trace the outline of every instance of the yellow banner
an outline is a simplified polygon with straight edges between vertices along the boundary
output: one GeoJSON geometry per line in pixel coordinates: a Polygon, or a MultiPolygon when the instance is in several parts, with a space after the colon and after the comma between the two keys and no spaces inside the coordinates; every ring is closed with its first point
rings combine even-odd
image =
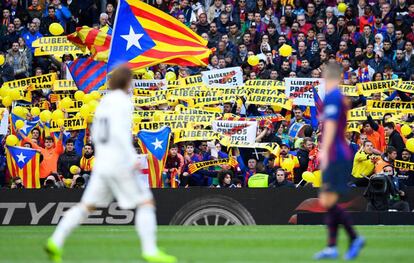
{"type": "Polygon", "coordinates": [[[222,92],[222,95],[231,95],[239,97],[244,96],[246,96],[248,92],[248,90],[243,87],[239,87],[237,88],[212,88],[210,89],[218,90],[222,92]]]}
{"type": "Polygon", "coordinates": [[[401,83],[401,84],[395,87],[394,88],[394,89],[408,93],[414,93],[414,81],[404,81],[402,82],[401,83]]]}
{"type": "Polygon", "coordinates": [[[136,123],[133,128],[134,132],[139,132],[137,131],[145,129],[148,130],[157,130],[165,126],[169,126],[171,128],[172,132],[176,132],[185,129],[192,129],[193,124],[188,122],[186,123],[179,121],[161,122],[163,121],[152,121],[150,122],[144,122],[136,123]]]}
{"type": "Polygon", "coordinates": [[[75,91],[79,89],[77,87],[75,81],[71,80],[55,80],[53,84],[53,91],[75,91]]]}
{"type": "Polygon", "coordinates": [[[33,41],[32,46],[33,47],[38,47],[45,46],[50,45],[48,46],[55,45],[74,45],[69,41],[68,41],[66,36],[52,36],[48,37],[42,37],[33,41]]]}
{"type": "Polygon", "coordinates": [[[283,90],[279,90],[275,89],[260,87],[247,87],[248,92],[249,90],[250,95],[255,94],[259,95],[274,96],[285,97],[285,94],[283,90]]]}
{"type": "Polygon", "coordinates": [[[395,160],[394,163],[394,167],[400,169],[414,171],[414,163],[410,162],[401,161],[399,160],[395,160]]]}
{"type": "Polygon", "coordinates": [[[14,88],[21,88],[25,87],[32,86],[32,90],[33,89],[52,88],[52,85],[56,78],[56,74],[54,73],[49,73],[51,74],[47,74],[33,77],[16,80],[6,82],[2,85],[5,87],[14,88]]]}
{"type": "Polygon", "coordinates": [[[133,116],[135,117],[135,116],[140,118],[143,119],[150,119],[152,120],[154,115],[157,114],[173,114],[174,112],[175,111],[170,111],[152,110],[137,110],[133,112],[133,116]]]}
{"type": "Polygon", "coordinates": [[[185,107],[182,105],[177,105],[176,109],[174,110],[178,113],[185,114],[214,114],[214,116],[218,117],[222,116],[221,112],[223,111],[219,108],[199,108],[185,107]]]}
{"type": "MultiPolygon", "coordinates": [[[[366,107],[358,107],[360,108],[355,108],[351,110],[348,111],[347,116],[347,120],[350,121],[363,121],[367,120],[367,112],[366,107]]],[[[370,112],[371,117],[375,120],[381,120],[383,117],[384,113],[380,111],[374,111],[370,112]]]]}
{"type": "Polygon", "coordinates": [[[357,89],[364,95],[370,95],[373,93],[384,92],[396,87],[399,86],[402,80],[401,79],[398,79],[394,80],[375,81],[360,83],[357,84],[357,89]]]}
{"type": "MultiPolygon", "coordinates": [[[[75,117],[74,118],[70,118],[64,119],[64,126],[66,131],[69,131],[86,129],[87,125],[87,123],[84,119],[75,117]]],[[[60,128],[55,121],[51,120],[50,125],[50,132],[55,132],[60,131],[60,128]]]]}
{"type": "Polygon", "coordinates": [[[159,96],[147,97],[139,97],[133,96],[133,102],[135,106],[151,106],[168,103],[168,99],[167,99],[166,95],[157,95],[159,96]]]}
{"type": "Polygon", "coordinates": [[[384,101],[368,100],[367,103],[367,111],[379,111],[384,113],[387,112],[398,112],[409,113],[413,113],[414,109],[414,102],[406,102],[388,101],[384,101]]]}
{"type": "Polygon", "coordinates": [[[274,105],[279,106],[288,110],[292,110],[292,101],[284,96],[271,96],[263,95],[253,94],[249,96],[248,95],[246,103],[250,104],[265,105],[273,106],[274,105]]]}
{"type": "Polygon", "coordinates": [[[179,79],[179,82],[180,80],[182,86],[194,86],[203,85],[203,82],[201,74],[200,75],[196,75],[190,76],[183,78],[179,79]]]}
{"type": "Polygon", "coordinates": [[[209,141],[218,138],[220,135],[212,130],[182,130],[174,133],[174,143],[182,142],[187,141],[209,141]]]}
{"type": "Polygon", "coordinates": [[[83,51],[78,47],[74,45],[56,45],[50,46],[46,45],[48,46],[42,46],[35,49],[34,56],[41,56],[50,55],[61,56],[65,54],[69,54],[74,55],[79,54],[83,54],[83,51]]]}
{"type": "Polygon", "coordinates": [[[208,160],[210,161],[199,162],[193,163],[188,166],[189,172],[191,174],[192,174],[198,171],[198,170],[206,168],[211,166],[215,166],[227,164],[233,167],[234,167],[239,163],[233,158],[222,158],[224,159],[208,160]]]}
{"type": "Polygon", "coordinates": [[[222,95],[221,91],[217,90],[210,90],[206,89],[202,90],[201,88],[186,88],[184,89],[174,89],[168,90],[167,95],[168,98],[181,99],[191,99],[197,97],[209,97],[220,96],[222,95]]]}
{"type": "Polygon", "coordinates": [[[339,85],[339,89],[340,89],[343,95],[351,97],[355,97],[359,96],[357,89],[357,87],[352,85],[339,85]]]}
{"type": "Polygon", "coordinates": [[[217,118],[213,115],[208,115],[204,114],[202,115],[182,114],[176,115],[178,114],[162,114],[158,115],[157,113],[157,116],[154,116],[154,121],[166,121],[173,122],[178,121],[185,122],[189,122],[197,124],[206,125],[211,125],[212,121],[216,119],[217,118]]]}
{"type": "Polygon", "coordinates": [[[280,90],[285,90],[285,83],[281,81],[273,80],[249,80],[245,82],[245,86],[265,87],[269,87],[280,90]]]}
{"type": "Polygon", "coordinates": [[[237,99],[233,96],[229,96],[221,96],[205,97],[193,98],[188,100],[188,105],[191,107],[195,106],[195,107],[199,106],[210,105],[214,105],[228,102],[232,102],[236,100],[237,99]]]}
{"type": "Polygon", "coordinates": [[[352,122],[347,122],[347,131],[352,132],[356,132],[360,133],[361,128],[362,130],[362,124],[360,122],[354,121],[350,121],[352,122]]]}
{"type": "Polygon", "coordinates": [[[222,136],[219,141],[224,146],[229,147],[248,148],[254,148],[265,149],[269,151],[271,153],[275,155],[278,155],[280,151],[280,146],[276,143],[250,143],[242,141],[230,141],[230,140],[229,136],[222,136]]]}

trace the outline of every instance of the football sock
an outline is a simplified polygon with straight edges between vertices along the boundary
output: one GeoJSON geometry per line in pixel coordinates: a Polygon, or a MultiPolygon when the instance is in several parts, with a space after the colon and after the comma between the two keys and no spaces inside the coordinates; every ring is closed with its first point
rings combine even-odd
{"type": "Polygon", "coordinates": [[[142,249],[143,254],[152,255],[156,254],[158,250],[156,244],[156,236],[157,224],[156,220],[155,207],[147,205],[138,208],[136,213],[135,222],[135,227],[140,237],[142,249]]]}
{"type": "Polygon", "coordinates": [[[328,246],[331,247],[335,247],[337,243],[338,225],[339,225],[335,211],[331,208],[329,209],[328,209],[325,220],[327,225],[328,231],[328,246]]]}
{"type": "Polygon", "coordinates": [[[331,208],[332,210],[333,208],[337,216],[338,223],[343,225],[351,241],[353,241],[357,236],[352,224],[352,219],[349,213],[348,213],[342,208],[337,205],[336,205],[331,208]]]}
{"type": "Polygon", "coordinates": [[[87,208],[84,206],[79,204],[74,206],[66,212],[64,216],[57,226],[51,238],[59,248],[63,247],[65,240],[75,228],[81,224],[82,220],[86,218],[89,214],[87,208]]]}

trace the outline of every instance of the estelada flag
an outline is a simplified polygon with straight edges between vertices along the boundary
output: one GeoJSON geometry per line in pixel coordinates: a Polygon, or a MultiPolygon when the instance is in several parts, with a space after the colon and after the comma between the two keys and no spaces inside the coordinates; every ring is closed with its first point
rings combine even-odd
{"type": "Polygon", "coordinates": [[[184,66],[207,66],[209,56],[211,51],[207,46],[207,41],[202,38],[175,18],[158,9],[138,0],[120,0],[113,30],[108,65],[108,72],[111,72],[116,66],[125,65],[134,70],[151,66],[156,64],[163,63],[184,66]]]}
{"type": "Polygon", "coordinates": [[[22,180],[23,185],[27,188],[40,188],[40,153],[33,149],[29,148],[13,146],[7,146],[6,151],[7,165],[10,176],[15,177],[19,176],[22,180]]]}
{"type": "Polygon", "coordinates": [[[147,155],[149,179],[149,186],[153,188],[159,188],[163,187],[162,178],[162,172],[163,172],[166,160],[168,154],[171,129],[170,127],[164,126],[164,127],[158,130],[159,131],[140,130],[137,135],[139,144],[142,150],[143,154],[147,155]]]}

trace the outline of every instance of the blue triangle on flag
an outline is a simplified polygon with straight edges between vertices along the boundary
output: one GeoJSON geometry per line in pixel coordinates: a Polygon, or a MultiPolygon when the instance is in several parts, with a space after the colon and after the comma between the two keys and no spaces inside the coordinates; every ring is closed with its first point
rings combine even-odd
{"type": "Polygon", "coordinates": [[[33,149],[29,148],[13,146],[7,146],[8,149],[12,157],[15,161],[17,165],[20,169],[23,169],[32,158],[36,155],[37,151],[33,149]]]}
{"type": "Polygon", "coordinates": [[[143,130],[139,131],[137,135],[138,137],[148,150],[150,152],[159,160],[161,160],[165,155],[168,150],[168,146],[169,138],[171,132],[171,128],[167,126],[164,126],[164,127],[157,131],[153,131],[143,130]]]}

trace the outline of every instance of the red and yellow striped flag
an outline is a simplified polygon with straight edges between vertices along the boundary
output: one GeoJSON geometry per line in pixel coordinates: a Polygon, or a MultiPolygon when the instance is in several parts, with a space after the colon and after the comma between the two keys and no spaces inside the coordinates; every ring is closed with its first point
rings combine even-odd
{"type": "Polygon", "coordinates": [[[108,58],[111,39],[111,35],[108,34],[109,27],[104,27],[100,29],[91,28],[87,26],[78,27],[75,32],[67,36],[67,39],[75,45],[84,50],[87,48],[89,49],[94,60],[103,61],[107,62],[108,58]]]}
{"type": "Polygon", "coordinates": [[[35,150],[30,148],[20,147],[7,146],[6,151],[7,164],[9,173],[11,177],[15,177],[19,176],[22,180],[23,185],[27,188],[40,188],[40,153],[35,150]]]}
{"type": "Polygon", "coordinates": [[[110,57],[108,61],[109,67],[109,71],[120,65],[125,64],[132,69],[138,69],[148,67],[156,64],[163,63],[185,66],[208,66],[208,58],[211,52],[207,45],[206,41],[175,18],[154,7],[140,1],[134,0],[120,0],[115,26],[113,30],[110,57]]]}

